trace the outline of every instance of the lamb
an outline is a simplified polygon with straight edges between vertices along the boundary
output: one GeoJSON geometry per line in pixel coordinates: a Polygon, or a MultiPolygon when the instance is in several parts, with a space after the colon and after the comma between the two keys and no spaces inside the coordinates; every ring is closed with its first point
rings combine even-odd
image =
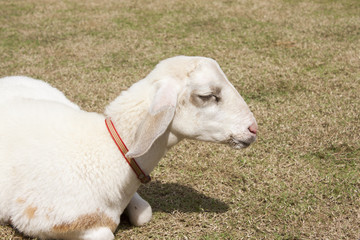
{"type": "Polygon", "coordinates": [[[0,102],[0,111],[1,115],[0,122],[0,206],[0,221],[9,222],[26,235],[42,238],[71,239],[114,239],[113,233],[120,221],[120,215],[128,204],[131,209],[132,198],[141,183],[139,178],[128,164],[126,159],[134,158],[146,176],[152,171],[166,151],[184,138],[188,138],[212,142],[225,143],[237,149],[246,147],[256,140],[257,126],[255,118],[243,99],[227,79],[217,63],[210,58],[178,56],[160,62],[150,74],[119,95],[105,110],[105,115],[86,112],[56,101],[47,99],[11,98],[0,102]],[[110,122],[109,118],[129,150],[124,159],[103,121],[110,122]]]}

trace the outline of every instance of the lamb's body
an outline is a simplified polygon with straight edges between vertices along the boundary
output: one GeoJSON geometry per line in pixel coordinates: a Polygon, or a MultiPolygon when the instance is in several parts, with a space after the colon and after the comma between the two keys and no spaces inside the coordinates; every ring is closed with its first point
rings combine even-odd
{"type": "MultiPolygon", "coordinates": [[[[31,236],[46,238],[109,240],[114,238],[113,233],[120,220],[120,216],[139,186],[140,182],[118,150],[106,128],[104,115],[82,111],[73,106],[54,101],[11,97],[0,102],[0,185],[0,220],[11,223],[22,232],[31,236]]],[[[118,131],[130,150],[127,156],[135,158],[145,173],[150,173],[167,150],[183,138],[189,138],[214,142],[229,143],[236,148],[246,147],[254,141],[257,127],[254,117],[241,97],[226,78],[214,60],[204,58],[176,57],[162,62],[144,79],[140,81],[124,92],[107,107],[106,115],[111,117],[118,131]]],[[[131,199],[130,208],[137,202],[131,199]]]]}
{"type": "MultiPolygon", "coordinates": [[[[21,100],[25,101],[30,100],[44,100],[61,104],[63,104],[76,110],[80,110],[80,107],[66,98],[62,92],[43,81],[23,76],[13,76],[9,77],[0,78],[0,103],[2,102],[6,104],[9,100],[21,100]]],[[[140,226],[151,220],[152,213],[151,206],[135,192],[129,204],[126,212],[131,223],[136,226],[140,226]]],[[[128,94],[128,97],[123,100],[135,103],[131,98],[132,94],[128,94]]],[[[133,124],[128,124],[119,129],[132,128],[133,124]]],[[[139,109],[135,107],[132,112],[136,114],[139,109]]],[[[122,103],[122,105],[128,107],[133,107],[122,103]]],[[[130,131],[122,131],[126,133],[130,131]]]]}
{"type": "MultiPolygon", "coordinates": [[[[30,236],[38,236],[42,238],[63,238],[74,239],[82,235],[84,230],[89,227],[109,227],[113,233],[120,221],[120,216],[140,185],[135,175],[115,145],[105,126],[105,117],[101,114],[85,112],[80,110],[76,105],[70,104],[61,97],[53,98],[58,94],[56,89],[52,89],[52,94],[45,95],[37,89],[37,94],[23,94],[24,98],[19,94],[0,98],[0,111],[6,118],[1,120],[0,135],[13,138],[0,138],[0,184],[5,187],[0,188],[0,222],[10,222],[19,230],[30,236]],[[22,135],[33,136],[33,138],[23,138],[22,135]],[[39,113],[47,113],[43,117],[39,117],[39,113]],[[98,224],[99,219],[104,224],[98,224]]],[[[148,103],[135,94],[123,92],[122,97],[117,100],[121,102],[122,107],[129,110],[125,117],[121,118],[121,123],[117,129],[125,142],[130,142],[132,138],[125,137],[135,133],[136,129],[131,127],[138,124],[139,119],[148,103]]],[[[140,88],[149,89],[147,81],[142,81],[140,88]]],[[[141,198],[136,194],[134,200],[137,205],[141,198]]],[[[151,217],[151,207],[149,216],[145,216],[145,222],[151,217]]],[[[149,208],[145,204],[144,209],[149,208]]]]}
{"type": "Polygon", "coordinates": [[[25,100],[12,102],[11,106],[1,106],[0,111],[7,117],[0,126],[0,135],[10,137],[0,139],[0,202],[0,211],[1,220],[6,221],[10,220],[19,230],[31,236],[41,233],[40,237],[59,237],[52,234],[68,232],[70,238],[72,229],[76,235],[82,229],[77,229],[76,224],[82,224],[81,228],[92,227],[109,227],[113,232],[119,222],[119,217],[140,184],[114,144],[104,124],[104,117],[98,114],[78,111],[60,104],[50,102],[25,100]],[[40,118],[35,114],[39,111],[47,113],[47,117],[40,118]],[[102,223],[93,223],[96,218],[101,219],[102,223]],[[130,181],[136,183],[129,186],[125,181],[130,181]],[[33,137],[24,139],[24,135],[33,137]],[[22,111],[21,117],[16,113],[22,111]]]}

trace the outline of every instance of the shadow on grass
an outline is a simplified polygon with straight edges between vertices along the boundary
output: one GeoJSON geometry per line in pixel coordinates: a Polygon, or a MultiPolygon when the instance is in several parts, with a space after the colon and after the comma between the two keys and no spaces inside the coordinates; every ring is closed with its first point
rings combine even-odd
{"type": "MultiPolygon", "coordinates": [[[[228,211],[229,207],[227,204],[217,199],[212,198],[205,195],[193,189],[193,188],[175,183],[162,183],[157,181],[153,181],[147,185],[143,185],[138,191],[142,198],[149,202],[152,208],[153,212],[161,212],[170,213],[175,211],[180,212],[186,213],[193,212],[202,212],[223,213],[228,211]]],[[[124,213],[121,217],[121,222],[117,230],[124,230],[134,228],[129,222],[128,218],[124,213]]]]}
{"type": "Polygon", "coordinates": [[[153,212],[161,212],[170,213],[174,211],[183,212],[211,212],[220,213],[225,212],[229,209],[228,205],[221,201],[210,197],[208,197],[190,187],[182,185],[175,183],[162,183],[157,181],[153,181],[149,185],[143,186],[139,189],[139,194],[152,206],[153,212]]]}

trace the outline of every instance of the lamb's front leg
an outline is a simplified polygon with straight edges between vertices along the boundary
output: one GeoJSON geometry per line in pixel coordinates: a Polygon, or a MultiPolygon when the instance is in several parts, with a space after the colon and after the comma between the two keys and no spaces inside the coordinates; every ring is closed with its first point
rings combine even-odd
{"type": "Polygon", "coordinates": [[[125,210],[129,218],[131,224],[136,226],[140,226],[145,224],[151,220],[152,216],[152,211],[151,207],[148,202],[141,198],[141,196],[137,193],[135,193],[125,210]]]}
{"type": "Polygon", "coordinates": [[[113,240],[114,238],[114,236],[112,232],[109,228],[104,227],[100,227],[95,229],[90,229],[85,231],[80,235],[80,239],[83,240],[113,240]]]}

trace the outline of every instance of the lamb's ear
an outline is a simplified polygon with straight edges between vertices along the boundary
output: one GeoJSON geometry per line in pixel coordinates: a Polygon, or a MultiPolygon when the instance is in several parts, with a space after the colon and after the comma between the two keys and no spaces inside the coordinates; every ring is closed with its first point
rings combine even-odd
{"type": "Polygon", "coordinates": [[[146,116],[138,128],[136,133],[134,145],[130,148],[128,154],[127,152],[127,157],[131,157],[135,158],[144,155],[148,151],[157,138],[165,132],[173,118],[175,112],[177,100],[177,91],[175,86],[171,85],[171,81],[166,81],[156,92],[151,104],[148,112],[146,116]]]}

